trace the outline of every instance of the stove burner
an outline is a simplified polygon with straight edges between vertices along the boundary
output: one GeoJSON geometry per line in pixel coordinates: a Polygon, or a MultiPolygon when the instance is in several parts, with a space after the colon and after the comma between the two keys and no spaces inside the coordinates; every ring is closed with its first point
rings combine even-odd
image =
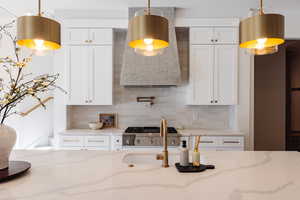
{"type": "MultiPolygon", "coordinates": [[[[125,131],[125,133],[138,133],[136,134],[141,133],[160,133],[160,128],[158,127],[128,127],[125,131]]],[[[173,127],[168,127],[168,133],[173,134],[174,134],[178,133],[176,129],[173,127]]]]}

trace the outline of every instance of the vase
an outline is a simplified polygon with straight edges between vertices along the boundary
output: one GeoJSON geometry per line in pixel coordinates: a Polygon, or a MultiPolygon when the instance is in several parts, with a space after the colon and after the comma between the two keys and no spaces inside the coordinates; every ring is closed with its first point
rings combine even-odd
{"type": "Polygon", "coordinates": [[[2,124],[1,126],[0,124],[0,170],[3,170],[8,168],[9,164],[9,158],[12,150],[16,142],[16,136],[17,138],[16,132],[14,129],[8,126],[2,124]]]}

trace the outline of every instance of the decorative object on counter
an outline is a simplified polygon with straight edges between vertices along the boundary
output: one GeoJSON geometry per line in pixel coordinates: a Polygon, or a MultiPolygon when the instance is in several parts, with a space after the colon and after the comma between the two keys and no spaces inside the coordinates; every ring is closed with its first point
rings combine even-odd
{"type": "Polygon", "coordinates": [[[89,128],[93,130],[98,130],[102,128],[103,126],[103,122],[89,122],[89,128]]]}
{"type": "Polygon", "coordinates": [[[113,113],[111,114],[105,114],[101,113],[100,115],[99,113],[99,120],[102,124],[103,122],[103,128],[116,128],[117,126],[117,115],[113,113]]]}
{"type": "Polygon", "coordinates": [[[240,48],[247,48],[251,54],[258,55],[263,55],[270,54],[274,53],[278,51],[278,46],[285,42],[284,35],[285,19],[283,15],[275,14],[265,14],[263,10],[263,0],[260,0],[259,14],[250,17],[241,21],[240,26],[240,48]]]}
{"type": "Polygon", "coordinates": [[[188,166],[189,166],[189,149],[187,147],[187,143],[184,139],[182,142],[182,146],[180,150],[180,165],[185,167],[188,166]]]}
{"type": "Polygon", "coordinates": [[[0,170],[0,183],[3,182],[8,181],[12,179],[16,178],[24,174],[31,168],[31,164],[29,162],[21,161],[10,161],[9,163],[9,167],[3,170],[0,170]]]}
{"type": "Polygon", "coordinates": [[[199,148],[200,140],[200,136],[196,136],[195,144],[193,153],[192,154],[192,160],[193,166],[199,167],[200,165],[200,155],[199,148]]]}
{"type": "Polygon", "coordinates": [[[180,163],[175,163],[175,165],[177,169],[180,173],[193,173],[202,172],[208,169],[215,169],[215,166],[213,165],[205,165],[201,164],[198,166],[194,166],[193,163],[189,163],[189,165],[187,166],[181,166],[180,163]]]}
{"type": "Polygon", "coordinates": [[[153,96],[149,97],[137,97],[137,102],[140,103],[149,103],[150,106],[154,105],[154,101],[155,97],[153,96]]]}
{"type": "Polygon", "coordinates": [[[136,53],[140,54],[144,56],[155,56],[163,53],[163,49],[169,47],[169,24],[167,19],[160,13],[156,10],[150,10],[150,0],[148,0],[148,5],[147,9],[136,12],[134,17],[129,21],[128,29],[129,41],[128,45],[132,48],[134,48],[136,53]]]}
{"type": "Polygon", "coordinates": [[[44,103],[39,96],[42,94],[55,89],[58,88],[63,91],[65,91],[56,85],[56,81],[59,76],[58,74],[54,75],[44,74],[31,79],[28,74],[24,74],[23,69],[28,66],[32,59],[32,54],[26,56],[24,52],[21,55],[20,49],[17,45],[17,41],[16,37],[11,34],[9,30],[15,23],[15,21],[2,26],[0,26],[0,34],[7,37],[12,43],[14,48],[13,57],[4,57],[0,58],[0,68],[3,69],[6,74],[5,79],[0,79],[0,119],[1,117],[0,126],[0,170],[6,170],[9,166],[8,164],[11,151],[16,141],[16,133],[13,128],[9,127],[4,124],[6,119],[14,114],[19,114],[16,110],[17,105],[21,103],[25,98],[30,97],[36,100],[45,108],[46,108],[44,103]]]}
{"type": "Polygon", "coordinates": [[[38,0],[38,16],[22,16],[17,19],[17,44],[37,51],[53,50],[61,48],[61,29],[60,24],[56,21],[42,16],[41,7],[41,0],[38,0]]]}

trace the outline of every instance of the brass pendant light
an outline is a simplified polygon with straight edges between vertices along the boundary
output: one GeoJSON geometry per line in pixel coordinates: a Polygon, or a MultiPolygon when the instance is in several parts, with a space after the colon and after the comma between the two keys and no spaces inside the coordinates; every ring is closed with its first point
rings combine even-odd
{"type": "Polygon", "coordinates": [[[249,53],[256,55],[264,55],[274,53],[278,51],[278,45],[285,43],[284,36],[284,22],[285,20],[283,15],[275,14],[265,14],[263,11],[263,0],[260,0],[260,7],[259,14],[255,16],[250,17],[240,22],[240,47],[249,49],[249,53]]]}
{"type": "Polygon", "coordinates": [[[17,43],[18,45],[27,47],[31,49],[38,50],[53,50],[61,48],[61,28],[58,22],[48,18],[42,16],[41,9],[41,0],[38,0],[38,16],[22,16],[17,19],[17,43]]]}
{"type": "Polygon", "coordinates": [[[160,53],[162,53],[163,49],[169,46],[169,24],[167,19],[161,16],[151,14],[150,5],[150,0],[148,0],[148,7],[145,14],[143,10],[142,15],[137,15],[130,20],[128,28],[129,40],[128,46],[135,49],[135,52],[141,54],[145,56],[154,56],[160,53]]]}

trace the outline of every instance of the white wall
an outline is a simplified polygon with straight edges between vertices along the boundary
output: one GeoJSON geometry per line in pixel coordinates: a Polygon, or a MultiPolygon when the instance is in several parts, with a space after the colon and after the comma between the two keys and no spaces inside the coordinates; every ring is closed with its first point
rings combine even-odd
{"type": "MultiPolygon", "coordinates": [[[[41,107],[33,112],[29,115],[25,117],[22,117],[18,115],[15,115],[8,119],[5,123],[10,126],[16,129],[18,137],[17,142],[16,148],[27,148],[31,146],[36,143],[46,143],[48,138],[53,132],[52,119],[53,111],[52,107],[54,103],[50,101],[46,104],[47,106],[47,110],[45,110],[41,107]]],[[[29,66],[24,69],[24,73],[27,74],[33,73],[30,77],[34,77],[38,75],[49,73],[50,75],[53,71],[53,56],[51,53],[47,55],[42,57],[34,56],[32,61],[29,66]]],[[[13,47],[11,41],[6,38],[1,41],[0,52],[0,56],[3,57],[10,55],[12,56],[13,51],[13,47]]],[[[17,107],[17,111],[22,112],[26,111],[30,108],[38,103],[35,99],[28,97],[24,102],[17,107]]],[[[9,77],[5,77],[5,73],[0,68],[0,74],[1,78],[7,79],[9,77]]],[[[9,23],[11,19],[2,19],[0,23],[1,24],[9,23]]],[[[42,96],[42,98],[49,96],[53,95],[50,93],[42,96]]],[[[22,52],[26,52],[26,50],[22,52]]]]}

